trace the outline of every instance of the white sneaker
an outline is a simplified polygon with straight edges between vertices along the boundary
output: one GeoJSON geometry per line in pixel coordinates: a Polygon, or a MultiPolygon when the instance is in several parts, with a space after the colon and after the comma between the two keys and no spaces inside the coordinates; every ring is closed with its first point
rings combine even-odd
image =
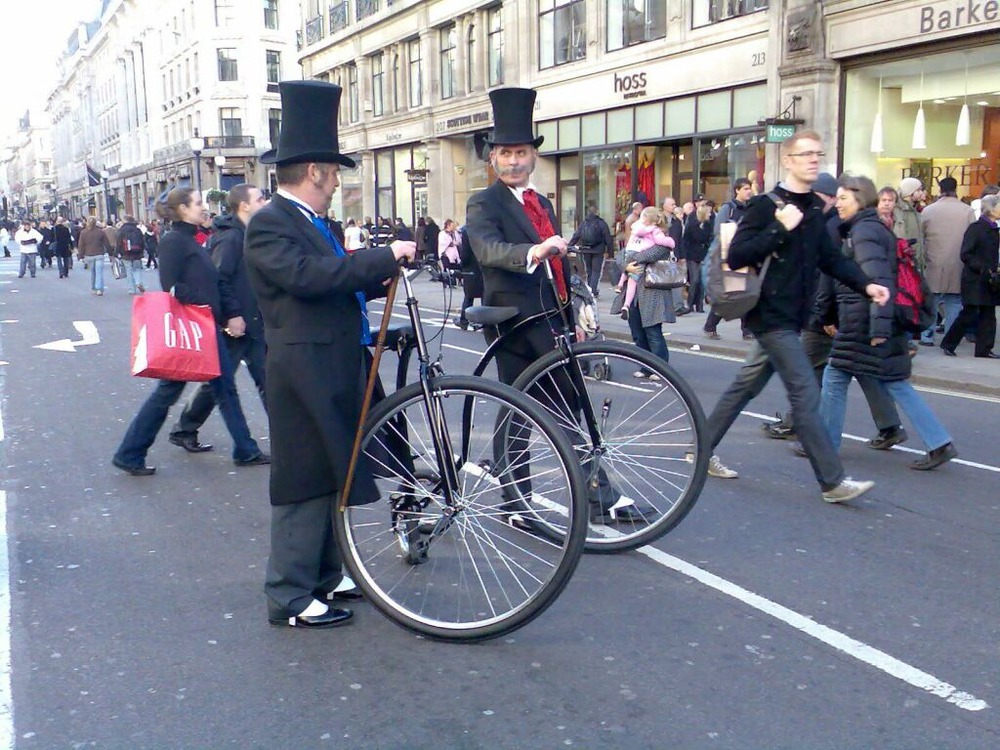
{"type": "Polygon", "coordinates": [[[712,455],[709,462],[708,471],[708,475],[713,477],[727,479],[734,479],[739,477],[738,472],[727,467],[721,462],[717,455],[712,455]]]}
{"type": "Polygon", "coordinates": [[[822,493],[823,500],[829,503],[837,503],[849,501],[858,497],[874,487],[874,481],[859,481],[846,477],[840,484],[833,488],[822,493]]]}
{"type": "Polygon", "coordinates": [[[651,381],[658,382],[662,379],[661,378],[658,374],[654,373],[649,374],[649,378],[651,381]]]}
{"type": "Polygon", "coordinates": [[[644,379],[648,377],[648,374],[643,371],[640,370],[638,371],[633,372],[633,377],[640,379],[644,379]]]}

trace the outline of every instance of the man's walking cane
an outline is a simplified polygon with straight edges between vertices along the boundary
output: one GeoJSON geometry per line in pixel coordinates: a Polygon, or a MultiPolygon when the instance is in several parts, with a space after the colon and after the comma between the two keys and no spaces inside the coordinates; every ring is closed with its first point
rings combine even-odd
{"type": "Polygon", "coordinates": [[[345,510],[352,485],[360,451],[363,430],[368,414],[379,369],[381,357],[384,350],[387,331],[399,279],[398,273],[393,279],[388,290],[383,314],[377,338],[373,359],[368,377],[356,433],[344,486],[338,508],[341,513],[345,510]]]}

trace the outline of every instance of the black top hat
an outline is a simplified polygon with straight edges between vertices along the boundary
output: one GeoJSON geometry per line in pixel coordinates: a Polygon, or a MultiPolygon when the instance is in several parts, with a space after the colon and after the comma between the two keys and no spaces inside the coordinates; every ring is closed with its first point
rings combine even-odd
{"type": "Polygon", "coordinates": [[[536,94],[535,90],[520,88],[500,88],[490,91],[489,95],[493,109],[494,123],[493,132],[486,142],[491,146],[529,144],[537,148],[544,142],[544,136],[535,137],[532,125],[532,116],[536,94]]]}
{"type": "Polygon", "coordinates": [[[308,162],[327,163],[337,163],[350,168],[355,167],[355,161],[340,153],[338,138],[338,112],[342,88],[336,85],[320,81],[281,81],[279,85],[282,107],[282,118],[277,147],[260,155],[261,163],[292,164],[308,162]]]}

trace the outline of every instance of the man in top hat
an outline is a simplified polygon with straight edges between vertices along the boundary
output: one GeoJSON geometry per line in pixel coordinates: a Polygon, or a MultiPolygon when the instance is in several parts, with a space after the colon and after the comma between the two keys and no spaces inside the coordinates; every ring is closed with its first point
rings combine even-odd
{"type": "MultiPolygon", "coordinates": [[[[551,202],[532,185],[531,180],[543,136],[535,137],[532,127],[532,115],[536,94],[535,90],[519,88],[499,88],[489,92],[494,116],[494,131],[487,143],[490,147],[489,159],[497,179],[490,187],[472,196],[467,203],[466,231],[474,254],[481,268],[484,286],[483,301],[484,305],[516,307],[519,314],[500,325],[500,332],[505,333],[522,320],[546,310],[554,311],[568,304],[570,270],[566,261],[568,242],[557,233],[558,222],[551,202]],[[546,259],[550,262],[555,284],[549,282],[544,266],[546,259]]],[[[500,381],[510,385],[532,362],[554,349],[553,322],[544,319],[525,329],[496,352],[500,381]]],[[[575,404],[571,385],[565,382],[560,389],[564,398],[550,397],[557,403],[575,404]]],[[[601,476],[600,506],[603,511],[615,501],[606,490],[606,477],[601,476]]],[[[482,329],[489,343],[497,337],[491,326],[482,329]]],[[[617,510],[619,519],[633,513],[629,507],[617,510]]]]}
{"type": "MultiPolygon", "coordinates": [[[[345,480],[360,412],[366,356],[364,348],[371,338],[365,301],[384,294],[384,287],[397,272],[399,259],[414,257],[415,243],[398,241],[389,247],[348,255],[332,234],[325,218],[338,183],[340,166],[354,167],[354,161],[339,152],[337,121],[341,87],[320,81],[287,81],[279,84],[283,117],[277,148],[260,156],[263,163],[276,163],[278,188],[269,205],[256,212],[247,225],[245,255],[249,275],[263,318],[267,344],[266,393],[271,434],[271,549],[265,585],[270,622],[310,628],[332,627],[346,622],[353,613],[331,604],[360,597],[352,581],[343,575],[341,559],[333,537],[332,512],[345,480]]],[[[362,456],[349,500],[352,505],[378,500],[373,474],[362,456]]]]}

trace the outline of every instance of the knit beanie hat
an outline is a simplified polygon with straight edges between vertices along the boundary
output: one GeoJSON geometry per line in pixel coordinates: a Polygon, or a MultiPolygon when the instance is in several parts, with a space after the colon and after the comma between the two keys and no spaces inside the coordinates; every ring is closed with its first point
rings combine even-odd
{"type": "Polygon", "coordinates": [[[922,183],[919,179],[912,177],[908,177],[901,180],[899,184],[899,194],[901,198],[907,198],[922,187],[922,183]]]}

